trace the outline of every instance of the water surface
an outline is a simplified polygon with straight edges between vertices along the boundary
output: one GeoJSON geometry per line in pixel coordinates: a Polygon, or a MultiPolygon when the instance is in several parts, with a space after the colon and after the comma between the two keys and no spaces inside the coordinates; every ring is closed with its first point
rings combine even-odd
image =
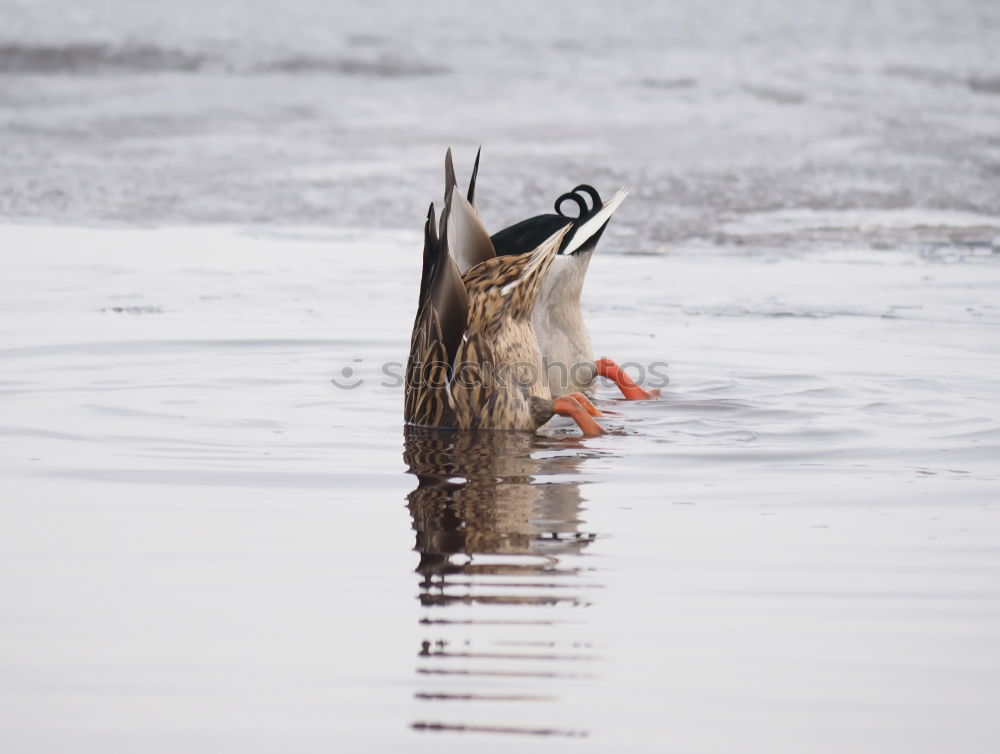
{"type": "Polygon", "coordinates": [[[390,376],[404,357],[418,275],[419,235],[309,229],[78,230],[20,226],[0,231],[6,270],[0,352],[0,460],[4,482],[0,708],[7,751],[271,750],[509,750],[536,738],[559,750],[810,751],[989,751],[997,734],[994,691],[1000,673],[1000,567],[997,265],[995,255],[957,246],[936,252],[683,249],[669,255],[597,255],[584,300],[597,351],[623,360],[669,362],[670,383],[659,402],[623,403],[608,386],[597,391],[610,435],[584,440],[565,422],[534,436],[403,432],[399,384],[390,376]],[[346,366],[360,386],[340,390],[346,366]]]}

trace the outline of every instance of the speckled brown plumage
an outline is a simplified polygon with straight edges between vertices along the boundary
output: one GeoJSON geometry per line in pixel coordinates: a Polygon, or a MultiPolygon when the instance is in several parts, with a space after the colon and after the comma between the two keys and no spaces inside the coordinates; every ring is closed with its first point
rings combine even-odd
{"type": "Polygon", "coordinates": [[[557,253],[565,229],[551,237],[532,253],[521,257],[503,257],[484,262],[469,270],[463,278],[469,302],[466,334],[457,352],[451,391],[458,426],[464,429],[491,428],[534,430],[552,416],[539,408],[538,402],[552,398],[542,376],[542,360],[530,318],[535,299],[557,253]]]}
{"type": "Polygon", "coordinates": [[[447,388],[456,351],[465,328],[467,302],[464,287],[443,245],[436,236],[434,209],[431,204],[425,225],[424,263],[419,303],[411,338],[411,345],[406,374],[404,417],[408,423],[424,426],[456,426],[447,388]]]}
{"type": "Polygon", "coordinates": [[[472,244],[481,259],[493,248],[470,203],[457,192],[450,151],[446,159],[445,208],[440,221],[441,235],[438,239],[432,205],[425,226],[424,266],[408,364],[404,415],[407,422],[422,426],[494,429],[535,430],[553,415],[550,393],[542,376],[541,354],[530,320],[533,306],[569,225],[553,235],[531,253],[512,257],[486,258],[459,277],[454,250],[449,247],[448,228],[461,229],[462,244],[472,244]],[[462,222],[448,222],[452,212],[463,213],[462,222]]]}

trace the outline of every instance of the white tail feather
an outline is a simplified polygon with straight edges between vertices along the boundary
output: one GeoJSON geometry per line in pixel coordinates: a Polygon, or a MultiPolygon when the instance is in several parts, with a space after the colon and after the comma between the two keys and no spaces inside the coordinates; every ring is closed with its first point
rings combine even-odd
{"type": "Polygon", "coordinates": [[[628,189],[620,188],[611,199],[604,203],[601,209],[589,219],[576,231],[563,254],[571,254],[579,248],[605,225],[628,194],[628,189]]]}

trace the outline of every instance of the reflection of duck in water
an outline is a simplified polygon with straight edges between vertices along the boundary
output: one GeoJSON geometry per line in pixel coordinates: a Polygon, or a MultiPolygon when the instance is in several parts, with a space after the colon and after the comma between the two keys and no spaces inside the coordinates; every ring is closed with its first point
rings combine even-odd
{"type": "Polygon", "coordinates": [[[572,710],[559,708],[559,689],[566,679],[590,679],[589,664],[598,659],[586,635],[580,635],[578,606],[590,604],[585,591],[595,586],[582,583],[576,559],[594,538],[580,530],[581,486],[574,472],[588,454],[582,444],[511,432],[465,432],[406,427],[404,459],[419,482],[408,498],[419,559],[421,616],[415,699],[433,703],[411,727],[420,730],[549,736],[582,736],[587,731],[560,724],[572,710]],[[484,703],[491,705],[487,724],[483,724],[484,703]],[[547,714],[538,712],[538,704],[552,703],[547,714]],[[547,724],[538,726],[539,714],[546,715],[547,724]]]}
{"type": "MultiPolygon", "coordinates": [[[[566,444],[523,433],[467,433],[407,427],[404,459],[420,482],[408,497],[420,560],[417,570],[424,576],[422,600],[425,604],[444,604],[457,599],[427,592],[432,586],[443,592],[449,574],[556,574],[557,555],[579,553],[594,537],[579,531],[581,498],[579,481],[540,482],[546,476],[572,472],[585,458],[580,455],[554,455],[542,458],[533,457],[532,452],[565,448],[566,444]],[[531,555],[543,560],[525,563],[477,563],[475,555],[531,555]],[[465,563],[452,562],[457,554],[469,557],[465,563]]],[[[539,604],[537,594],[520,599],[509,594],[501,601],[539,604]]],[[[470,599],[476,602],[491,602],[490,598],[481,595],[470,599]]]]}

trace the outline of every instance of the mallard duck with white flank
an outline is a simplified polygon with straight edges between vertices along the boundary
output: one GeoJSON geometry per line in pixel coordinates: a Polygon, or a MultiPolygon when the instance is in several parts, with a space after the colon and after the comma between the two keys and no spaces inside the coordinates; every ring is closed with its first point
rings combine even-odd
{"type": "MultiPolygon", "coordinates": [[[[572,225],[568,220],[527,253],[496,257],[491,240],[470,200],[458,191],[450,150],[446,156],[444,210],[438,227],[432,203],[426,220],[422,279],[406,374],[405,420],[411,424],[466,429],[536,430],[556,414],[572,416],[586,436],[605,432],[592,417],[601,415],[582,393],[553,396],[543,376],[542,356],[531,318],[537,297],[572,225]]],[[[475,173],[467,197],[474,197],[475,173]]]]}
{"type": "MultiPolygon", "coordinates": [[[[491,239],[496,256],[514,256],[528,253],[556,230],[570,224],[553,265],[543,284],[532,313],[532,321],[543,357],[547,381],[552,395],[591,390],[600,375],[613,380],[628,400],[647,400],[659,395],[657,390],[647,391],[636,384],[618,364],[609,358],[594,359],[590,338],[581,312],[581,297],[584,280],[594,251],[612,216],[627,196],[628,190],[622,187],[605,203],[596,189],[589,185],[582,184],[555,199],[555,213],[528,218],[494,234],[491,239]],[[564,207],[577,207],[575,215],[566,214],[564,207]]],[[[477,153],[469,202],[473,201],[474,183],[480,161],[477,153]]]]}

